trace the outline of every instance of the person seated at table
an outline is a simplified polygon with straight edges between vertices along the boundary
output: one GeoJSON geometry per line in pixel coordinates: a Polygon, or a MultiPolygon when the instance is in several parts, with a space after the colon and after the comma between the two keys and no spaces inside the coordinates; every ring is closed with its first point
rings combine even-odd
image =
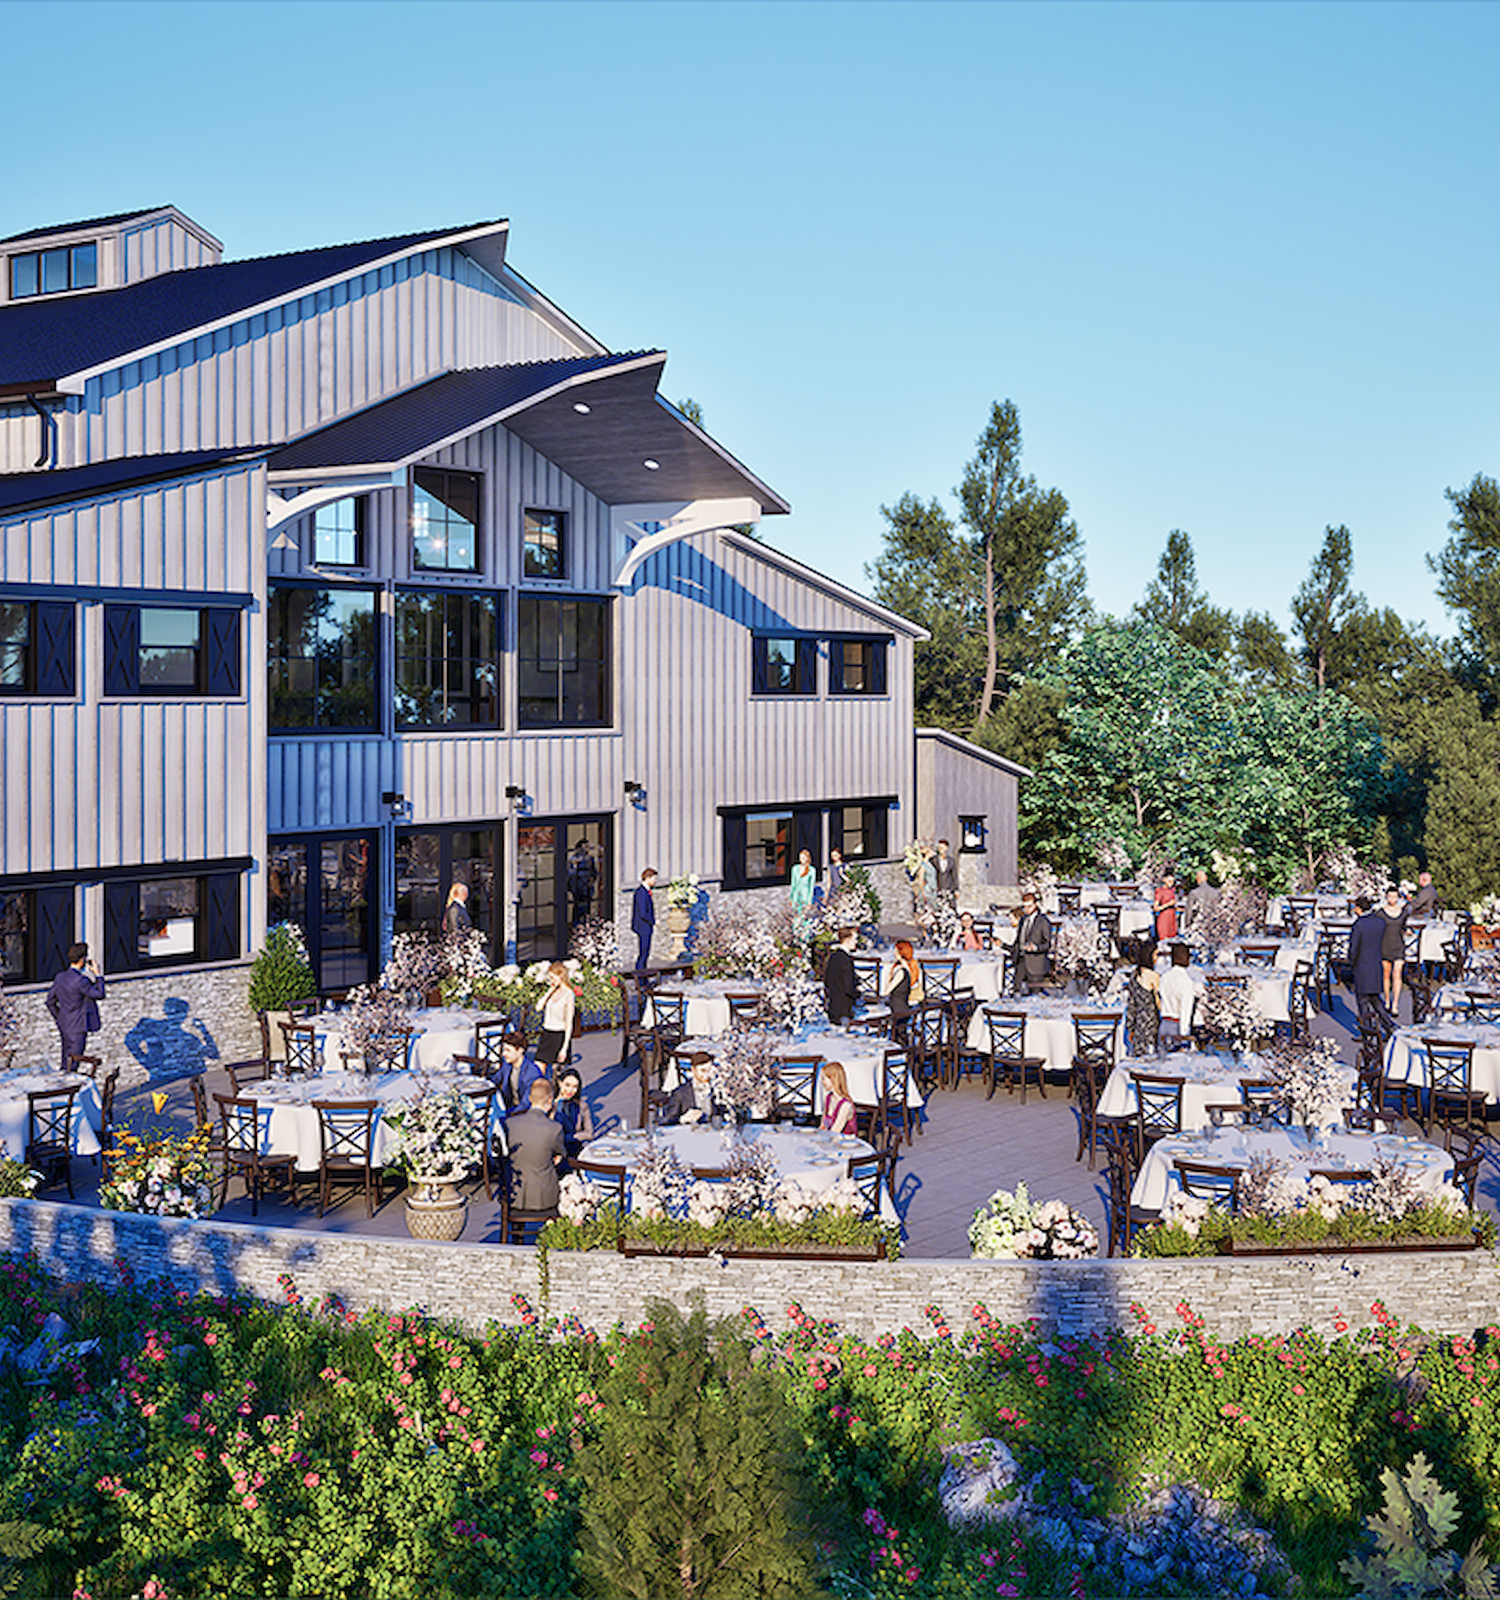
{"type": "Polygon", "coordinates": [[[892,1038],[904,1043],[907,1022],[914,1007],[922,1003],[925,997],[920,968],[916,961],[912,944],[906,940],[898,940],[895,945],[895,958],[886,968],[882,976],[881,993],[890,1010],[892,1021],[892,1038]]]}
{"type": "Polygon", "coordinates": [[[1126,985],[1125,1008],[1125,1028],[1130,1056],[1139,1057],[1157,1052],[1161,1019],[1159,995],[1161,980],[1155,970],[1155,946],[1152,941],[1144,939],[1137,944],[1135,962],[1126,985]]]}
{"type": "Polygon", "coordinates": [[[553,1117],[563,1129],[568,1153],[573,1154],[596,1135],[590,1105],[582,1093],[581,1075],[575,1067],[567,1066],[557,1074],[555,1095],[552,1111],[553,1117]]]}
{"type": "Polygon", "coordinates": [[[491,1075],[509,1115],[529,1108],[529,1091],[533,1083],[547,1079],[547,1068],[538,1062],[534,1051],[530,1049],[525,1034],[513,1030],[503,1036],[501,1048],[502,1064],[491,1075]]]}
{"type": "Polygon", "coordinates": [[[1418,874],[1418,887],[1408,903],[1408,917],[1435,917],[1439,910],[1438,897],[1429,871],[1423,871],[1418,874]]]}
{"type": "Polygon", "coordinates": [[[855,1106],[849,1095],[846,1073],[842,1063],[826,1061],[821,1068],[821,1080],[824,1095],[820,1126],[825,1130],[841,1134],[853,1133],[855,1129],[855,1106]]]}
{"type": "Polygon", "coordinates": [[[712,1082],[712,1058],[708,1053],[699,1051],[691,1055],[691,1076],[670,1093],[660,1107],[657,1116],[658,1125],[693,1124],[723,1114],[723,1104],[714,1092],[712,1082]]]}
{"type": "Polygon", "coordinates": [[[508,1119],[506,1125],[511,1182],[510,1203],[516,1210],[536,1212],[556,1209],[559,1198],[558,1166],[566,1156],[564,1128],[552,1118],[553,1092],[548,1080],[540,1079],[530,1085],[528,1109],[508,1119]]]}
{"type": "Polygon", "coordinates": [[[1035,892],[1028,889],[1023,892],[1015,942],[1018,978],[1025,989],[1029,990],[1044,983],[1050,974],[1050,948],[1053,930],[1050,921],[1039,909],[1035,892]]]}
{"type": "Polygon", "coordinates": [[[984,949],[983,941],[974,926],[973,914],[967,911],[960,914],[958,927],[950,944],[950,948],[975,951],[984,949]]]}
{"type": "Polygon", "coordinates": [[[824,966],[823,980],[825,995],[825,1009],[831,1022],[837,1025],[849,1022],[856,1008],[858,996],[858,984],[852,957],[857,941],[857,929],[851,925],[838,928],[837,941],[829,953],[824,966]]]}
{"type": "Polygon", "coordinates": [[[1188,971],[1190,963],[1190,950],[1186,944],[1174,943],[1171,949],[1171,967],[1161,978],[1158,987],[1158,1001],[1160,1012],[1160,1036],[1167,1039],[1190,1034],[1197,993],[1196,985],[1188,971]]]}

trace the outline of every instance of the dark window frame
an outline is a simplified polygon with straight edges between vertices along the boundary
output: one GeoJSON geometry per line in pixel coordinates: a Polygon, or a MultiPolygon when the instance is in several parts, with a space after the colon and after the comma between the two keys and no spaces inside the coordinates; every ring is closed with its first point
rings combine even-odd
{"type": "Polygon", "coordinates": [[[773,632],[768,630],[751,634],[751,693],[753,697],[777,698],[815,698],[817,694],[817,673],[818,639],[815,635],[802,634],[792,630],[773,632]],[[791,643],[794,647],[790,686],[785,686],[772,680],[770,647],[773,643],[791,643]]]}
{"type": "MultiPolygon", "coordinates": [[[[492,731],[504,727],[503,673],[504,643],[504,609],[501,592],[475,589],[449,589],[430,586],[402,586],[395,590],[394,674],[393,687],[396,727],[402,731],[492,731]],[[489,700],[493,710],[488,720],[412,720],[402,716],[402,666],[409,658],[403,649],[403,603],[418,598],[471,606],[485,604],[490,612],[493,635],[492,653],[487,663],[494,674],[489,700]]],[[[439,656],[422,655],[430,670],[439,662],[445,667],[455,659],[445,653],[439,656]]],[[[450,624],[444,619],[443,640],[448,640],[450,624]]],[[[483,659],[478,655],[461,659],[477,663],[483,659]]],[[[445,696],[447,673],[443,672],[445,696]]]]}
{"type": "Polygon", "coordinates": [[[843,633],[829,635],[829,695],[844,698],[868,698],[888,695],[889,670],[888,657],[892,641],[889,635],[843,633]],[[866,681],[860,686],[850,687],[846,680],[847,664],[845,658],[846,647],[852,644],[861,645],[868,653],[862,667],[862,675],[866,681]]]}
{"type": "Polygon", "coordinates": [[[558,582],[568,578],[568,513],[564,510],[539,507],[524,507],[523,512],[522,569],[523,581],[558,582]],[[533,570],[531,559],[532,543],[530,522],[534,519],[555,519],[554,533],[556,553],[555,571],[533,570]]]}
{"type": "MultiPolygon", "coordinates": [[[[607,729],[614,726],[614,613],[612,597],[574,593],[522,593],[518,596],[518,619],[515,654],[517,685],[517,730],[550,730],[554,731],[607,729]],[[600,645],[598,661],[589,659],[588,666],[597,667],[600,716],[596,718],[566,718],[566,712],[565,658],[560,651],[554,658],[539,654],[534,659],[522,656],[527,633],[526,611],[535,606],[540,614],[555,613],[558,620],[552,631],[553,638],[561,638],[563,609],[570,606],[598,608],[600,645]],[[540,675],[547,660],[557,662],[557,717],[544,718],[526,713],[525,701],[543,697],[524,693],[528,670],[540,675]]],[[[586,658],[575,657],[579,671],[586,658]]]]}
{"type": "Polygon", "coordinates": [[[77,698],[77,607],[72,601],[36,600],[0,592],[0,606],[25,606],[27,614],[26,638],[21,648],[21,684],[0,683],[0,700],[27,698],[77,698]]]}
{"type": "MultiPolygon", "coordinates": [[[[19,969],[3,970],[3,982],[13,988],[24,984],[48,982],[66,966],[66,952],[75,937],[78,924],[77,895],[78,879],[70,878],[52,882],[0,883],[0,919],[12,902],[21,902],[24,924],[20,932],[22,955],[19,969]]],[[[14,939],[15,931],[11,930],[8,937],[14,939]]]]}
{"type": "Polygon", "coordinates": [[[445,467],[415,467],[412,473],[409,518],[411,566],[414,573],[478,574],[484,570],[483,527],[483,504],[484,478],[482,474],[464,469],[445,467]],[[444,490],[431,486],[439,479],[446,485],[449,481],[462,479],[473,485],[474,516],[470,524],[473,535],[473,559],[471,564],[456,564],[448,553],[452,539],[445,534],[445,558],[441,563],[422,561],[417,536],[417,496],[419,492],[439,501],[458,517],[467,521],[447,497],[444,490]]]}
{"type": "Polygon", "coordinates": [[[243,693],[241,608],[231,607],[136,603],[104,605],[104,655],[102,692],[105,698],[192,699],[238,699],[243,693]],[[199,629],[193,687],[176,684],[153,685],[142,680],[141,612],[177,611],[197,615],[199,629]]]}
{"type": "Polygon", "coordinates": [[[98,240],[88,240],[69,245],[53,246],[38,250],[11,253],[9,257],[9,299],[13,301],[98,287],[98,240]],[[66,282],[50,288],[44,282],[47,259],[65,257],[66,282]],[[34,288],[20,288],[22,263],[30,265],[34,272],[34,288]]]}
{"type": "MultiPolygon", "coordinates": [[[[453,858],[454,836],[458,834],[489,834],[491,842],[488,946],[491,965],[498,964],[505,949],[505,888],[504,865],[505,823],[498,819],[484,819],[480,821],[401,826],[395,830],[396,901],[392,909],[392,934],[414,931],[437,932],[446,906],[446,896],[453,880],[453,858]],[[401,856],[400,849],[402,840],[424,835],[438,837],[438,898],[442,901],[436,921],[401,919],[399,912],[401,856]]],[[[471,916],[473,887],[471,883],[471,916]]]]}
{"type": "MultiPolygon", "coordinates": [[[[862,807],[866,852],[856,859],[858,864],[889,859],[890,814],[898,799],[893,796],[773,803],[718,807],[722,833],[722,881],[725,891],[789,885],[791,868],[804,848],[810,852],[815,868],[820,870],[825,857],[824,841],[834,845],[832,813],[862,807]],[[747,859],[747,824],[750,818],[787,814],[791,816],[785,870],[773,876],[750,877],[747,859]]],[[[844,837],[840,823],[839,842],[844,837]]]]}
{"type": "Polygon", "coordinates": [[[311,856],[328,844],[363,843],[368,852],[365,864],[366,894],[364,914],[367,945],[364,972],[358,975],[360,983],[374,983],[379,970],[380,944],[383,903],[380,873],[384,831],[378,827],[357,827],[270,834],[267,840],[267,871],[274,851],[281,847],[301,847],[307,854],[301,906],[289,906],[287,917],[276,919],[294,922],[301,928],[320,993],[343,989],[352,985],[323,982],[322,916],[323,912],[321,859],[315,870],[311,856]]]}
{"type": "Polygon", "coordinates": [[[239,960],[245,953],[242,921],[244,874],[240,871],[214,871],[204,863],[173,863],[170,869],[142,870],[128,877],[112,877],[104,883],[104,916],[105,932],[103,968],[108,973],[147,972],[239,960]],[[189,880],[197,884],[198,907],[195,913],[194,950],[157,957],[143,956],[140,951],[141,917],[141,889],[147,884],[189,880]]]}
{"type": "Polygon", "coordinates": [[[383,655],[381,640],[382,624],[381,585],[368,583],[310,582],[303,580],[274,580],[268,585],[266,658],[267,674],[267,730],[272,737],[292,737],[329,734],[380,735],[384,729],[381,678],[383,655]],[[270,682],[272,671],[293,661],[312,661],[316,670],[318,657],[276,655],[273,629],[277,618],[278,596],[288,592],[304,592],[316,594],[363,595],[370,598],[371,633],[371,655],[365,676],[373,691],[372,715],[369,721],[352,723],[325,723],[317,720],[318,701],[322,691],[314,682],[314,721],[304,724],[278,723],[275,719],[276,711],[275,694],[270,682]]]}
{"type": "MultiPolygon", "coordinates": [[[[363,569],[368,565],[366,544],[369,510],[369,496],[361,494],[343,496],[316,508],[311,513],[312,565],[319,568],[363,569]],[[352,505],[354,509],[354,524],[352,532],[354,555],[348,560],[323,554],[320,544],[319,518],[345,505],[352,505]]],[[[345,530],[328,530],[331,537],[346,537],[345,530]]]]}

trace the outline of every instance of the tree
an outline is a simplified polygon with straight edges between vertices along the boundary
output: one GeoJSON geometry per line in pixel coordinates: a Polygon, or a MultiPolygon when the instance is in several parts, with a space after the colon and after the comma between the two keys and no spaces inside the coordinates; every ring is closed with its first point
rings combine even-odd
{"type": "Polygon", "coordinates": [[[974,553],[936,499],[925,503],[908,491],[893,507],[880,507],[886,522],[881,557],[865,571],[877,602],[929,630],[932,640],[918,643],[914,655],[914,710],[918,721],[952,729],[970,725],[984,668],[977,604],[978,583],[974,553]]]}
{"type": "Polygon", "coordinates": [[[1332,685],[1331,663],[1340,629],[1351,613],[1363,605],[1363,597],[1351,593],[1352,543],[1348,528],[1326,527],[1323,547],[1313,561],[1308,577],[1293,597],[1292,608],[1302,643],[1302,655],[1316,689],[1320,691],[1332,685]]]}
{"type": "Polygon", "coordinates": [[[1458,644],[1464,675],[1479,693],[1485,709],[1492,712],[1500,701],[1500,483],[1479,473],[1465,489],[1445,491],[1455,513],[1448,523],[1451,537],[1437,556],[1428,556],[1428,566],[1437,576],[1437,593],[1446,606],[1459,616],[1458,644]]]}
{"type": "Polygon", "coordinates": [[[1079,532],[1069,516],[1067,501],[1057,489],[1042,490],[1020,471],[1021,431],[1017,407],[1008,400],[995,403],[958,490],[962,518],[977,548],[981,585],[980,613],[984,632],[983,680],[970,728],[977,730],[991,714],[1000,680],[1053,656],[1082,621],[1088,609],[1079,532]]]}
{"type": "Polygon", "coordinates": [[[1189,535],[1179,528],[1170,531],[1154,578],[1148,585],[1133,614],[1138,620],[1156,623],[1212,656],[1222,658],[1228,654],[1233,635],[1233,619],[1230,613],[1211,606],[1197,584],[1195,555],[1189,535]]]}
{"type": "Polygon", "coordinates": [[[1235,623],[1234,663],[1241,681],[1248,688],[1254,690],[1291,687],[1295,664],[1284,633],[1270,613],[1247,611],[1235,623]]]}
{"type": "Polygon", "coordinates": [[[1496,779],[1500,769],[1500,724],[1484,718],[1478,696],[1458,689],[1441,701],[1427,707],[1414,740],[1429,766],[1424,839],[1427,860],[1444,900],[1451,905],[1468,905],[1500,890],[1500,807],[1496,795],[1496,779]]]}

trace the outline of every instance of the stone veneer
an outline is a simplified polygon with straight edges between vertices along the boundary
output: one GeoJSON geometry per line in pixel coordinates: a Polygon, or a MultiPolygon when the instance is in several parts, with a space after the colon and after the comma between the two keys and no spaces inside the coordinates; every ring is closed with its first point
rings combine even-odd
{"type": "Polygon", "coordinates": [[[72,1281],[116,1282],[116,1259],[127,1260],[138,1279],[163,1278],[191,1291],[246,1292],[272,1302],[282,1299],[278,1278],[289,1273],[307,1302],[335,1293],[352,1309],[423,1307],[430,1315],[474,1328],[520,1320],[510,1296],[517,1292],[555,1317],[573,1313],[593,1328],[640,1321],[651,1298],[683,1305],[699,1290],[711,1315],[735,1314],[752,1304],[776,1326],[789,1303],[866,1338],[905,1327],[928,1332],[924,1307],[936,1304],[956,1332],[968,1324],[977,1302],[1006,1324],[1036,1318],[1047,1331],[1086,1335],[1135,1326],[1134,1304],[1164,1333],[1177,1325],[1176,1306],[1186,1301],[1220,1337],[1291,1331],[1302,1324],[1329,1331],[1338,1317],[1355,1327],[1372,1323],[1371,1307],[1378,1299],[1398,1318],[1441,1334],[1467,1334],[1495,1319],[1500,1287],[1495,1254],[1487,1251],[1158,1261],[1002,1262],[924,1261],[849,1263],[627,1259],[610,1252],[551,1252],[548,1292],[543,1296],[536,1250],[492,1245],[451,1245],[223,1223],[168,1221],[38,1201],[0,1200],[0,1253],[36,1252],[48,1273],[72,1281]]]}
{"type": "MultiPolygon", "coordinates": [[[[106,1067],[120,1066],[119,1089],[180,1077],[212,1067],[261,1055],[258,1021],[248,1005],[249,962],[236,963],[105,979],[106,997],[100,1004],[102,1031],[89,1037],[89,1051],[102,1057],[106,1067]]],[[[46,987],[8,992],[20,1016],[21,1032],[14,1058],[19,1063],[60,1058],[60,1037],[45,1004],[46,987]]]]}

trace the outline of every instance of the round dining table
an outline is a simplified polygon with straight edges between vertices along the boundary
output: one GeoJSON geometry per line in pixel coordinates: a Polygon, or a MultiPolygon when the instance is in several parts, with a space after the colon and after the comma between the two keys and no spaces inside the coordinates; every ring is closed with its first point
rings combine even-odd
{"type": "MultiPolygon", "coordinates": [[[[674,1151],[682,1167],[708,1169],[727,1167],[737,1144],[743,1142],[771,1152],[777,1174],[815,1192],[825,1191],[847,1175],[849,1160],[873,1154],[872,1146],[855,1136],[838,1134],[781,1123],[747,1123],[737,1130],[700,1124],[670,1126],[656,1129],[653,1134],[640,1130],[609,1133],[584,1145],[580,1160],[623,1166],[629,1176],[652,1138],[674,1151]]],[[[887,1192],[882,1189],[881,1219],[892,1224],[899,1220],[887,1192]]]]}
{"type": "Polygon", "coordinates": [[[1208,977],[1243,978],[1253,1003],[1267,1022],[1288,1021],[1291,973],[1288,969],[1251,967],[1233,963],[1223,963],[1210,967],[1191,965],[1187,970],[1198,992],[1198,1003],[1195,1015],[1200,1023],[1203,1019],[1203,997],[1208,977]]]}
{"type": "MultiPolygon", "coordinates": [[[[883,1037],[855,1030],[843,1030],[826,1027],[778,1037],[775,1053],[779,1056],[820,1055],[826,1062],[837,1062],[844,1067],[850,1098],[856,1105],[871,1106],[877,1103],[877,1089],[886,1051],[892,1047],[883,1037]]],[[[733,1035],[687,1037],[677,1049],[678,1056],[698,1051],[714,1056],[733,1035]]],[[[921,1108],[925,1102],[913,1074],[908,1074],[906,1104],[913,1110],[921,1108]]],[[[673,1057],[663,1068],[663,1088],[674,1089],[681,1080],[673,1057]]],[[[821,1092],[816,1109],[822,1113],[821,1092]]]]}
{"type": "MultiPolygon", "coordinates": [[[[328,1072],[272,1079],[248,1086],[246,1096],[257,1101],[261,1155],[294,1155],[299,1172],[317,1171],[321,1161],[320,1118],[312,1102],[319,1100],[343,1102],[373,1100],[377,1102],[372,1141],[373,1163],[378,1166],[392,1162],[399,1150],[399,1129],[385,1121],[386,1111],[413,1102],[427,1093],[440,1094],[454,1088],[467,1090],[489,1087],[487,1080],[464,1075],[401,1071],[369,1076],[346,1072],[328,1072]]],[[[492,1134],[503,1137],[502,1111],[498,1094],[494,1102],[492,1134]]]]}
{"type": "MultiPolygon", "coordinates": [[[[727,1032],[731,1024],[731,1014],[728,996],[732,994],[761,994],[765,987],[760,981],[746,979],[696,979],[661,986],[664,994],[681,994],[687,997],[687,1033],[700,1036],[713,1036],[727,1032]]],[[[653,1005],[648,1001],[642,1013],[642,1025],[647,1028],[655,1026],[653,1005]]]]}
{"type": "MultiPolygon", "coordinates": [[[[998,999],[1001,993],[1001,981],[1005,963],[991,950],[942,949],[927,947],[913,950],[920,969],[924,963],[939,963],[956,959],[959,964],[954,973],[954,987],[960,990],[969,989],[979,1002],[998,999]]],[[[1006,944],[1014,940],[1015,928],[996,929],[996,935],[1006,944]]]]}
{"type": "Polygon", "coordinates": [[[1453,1172],[1453,1157],[1438,1147],[1414,1137],[1391,1134],[1346,1133],[1312,1135],[1299,1128],[1251,1129],[1234,1126],[1211,1135],[1160,1139],[1150,1147],[1132,1189],[1131,1204],[1151,1212],[1163,1209],[1170,1189],[1180,1187],[1173,1163],[1179,1159],[1245,1170],[1256,1160],[1266,1158],[1290,1163],[1307,1175],[1314,1170],[1363,1170],[1389,1159],[1408,1167],[1420,1190],[1434,1194],[1453,1172]]]}
{"type": "Polygon", "coordinates": [[[69,1140],[74,1154],[88,1156],[99,1153],[102,1110],[97,1087],[93,1079],[81,1074],[68,1074],[42,1067],[12,1067],[0,1074],[0,1141],[14,1159],[23,1159],[28,1137],[29,1092],[74,1088],[78,1091],[73,1101],[69,1140]]]}
{"type": "MultiPolygon", "coordinates": [[[[1236,1059],[1212,1053],[1179,1052],[1164,1056],[1119,1061],[1108,1078],[1098,1100],[1096,1111],[1107,1116],[1131,1115],[1136,1109],[1137,1099],[1132,1073],[1183,1077],[1181,1124],[1184,1131],[1203,1131],[1211,1126],[1209,1106],[1240,1103],[1240,1083],[1267,1081],[1275,1076],[1268,1062],[1257,1054],[1248,1054],[1236,1059]]],[[[1352,1104],[1357,1075],[1354,1067],[1344,1067],[1346,1103],[1352,1104]]]]}
{"type": "Polygon", "coordinates": [[[1119,1019],[1115,1035],[1115,1049],[1120,1049],[1124,1007],[1113,1004],[1093,1004],[1081,999],[1050,996],[1029,996],[1009,999],[989,1007],[977,1007],[968,1028],[966,1044],[970,1051],[986,1055],[990,1053],[990,1034],[984,1011],[1024,1012],[1027,1018],[1022,1046],[1027,1055],[1041,1057],[1049,1071],[1065,1072],[1070,1070],[1076,1046],[1073,1018],[1075,1014],[1115,1014],[1119,1019]]]}
{"type": "Polygon", "coordinates": [[[1431,1021],[1417,1026],[1398,1028],[1387,1044],[1385,1063],[1386,1077],[1424,1090],[1430,1086],[1427,1055],[1422,1041],[1427,1038],[1459,1043],[1473,1042],[1471,1086],[1490,1103],[1500,1102],[1500,1025],[1431,1021]]]}
{"type": "MultiPolygon", "coordinates": [[[[407,1065],[422,1072],[442,1072],[448,1070],[454,1056],[474,1053],[476,1021],[489,1013],[452,1007],[414,1009],[408,1018],[415,1032],[407,1065]]],[[[317,1014],[312,1020],[320,1060],[325,1072],[338,1069],[344,1047],[343,1030],[350,1018],[347,1011],[332,1010],[317,1014]]]]}

